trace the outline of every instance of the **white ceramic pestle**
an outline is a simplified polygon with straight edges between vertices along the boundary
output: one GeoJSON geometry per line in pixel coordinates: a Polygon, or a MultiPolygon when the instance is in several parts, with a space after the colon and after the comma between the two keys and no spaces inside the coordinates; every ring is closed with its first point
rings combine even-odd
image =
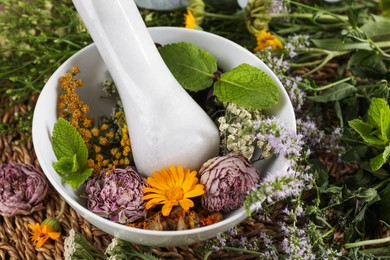
{"type": "Polygon", "coordinates": [[[116,85],[123,104],[128,125],[134,160],[138,171],[148,177],[155,171],[173,164],[198,170],[203,163],[218,154],[219,148],[219,136],[218,129],[208,116],[185,91],[176,80],[165,64],[148,32],[140,14],[133,0],[72,0],[97,47],[116,85]]]}

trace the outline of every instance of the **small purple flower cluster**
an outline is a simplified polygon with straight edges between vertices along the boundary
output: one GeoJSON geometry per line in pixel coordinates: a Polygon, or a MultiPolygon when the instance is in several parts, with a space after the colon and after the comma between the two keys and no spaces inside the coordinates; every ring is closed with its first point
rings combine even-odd
{"type": "MultiPolygon", "coordinates": [[[[291,101],[293,104],[295,111],[298,112],[301,110],[305,100],[306,92],[302,90],[299,86],[302,80],[302,77],[289,75],[290,69],[290,60],[296,57],[299,51],[306,48],[310,46],[310,39],[308,35],[295,35],[287,38],[287,42],[284,46],[283,51],[284,56],[280,57],[274,56],[271,52],[272,50],[267,48],[256,54],[272,71],[276,72],[277,76],[288,93],[291,101]],[[288,57],[286,59],[282,57],[288,57]]],[[[277,10],[282,10],[283,6],[279,3],[275,3],[276,6],[278,6],[277,10]]]]}
{"type": "Polygon", "coordinates": [[[268,174],[258,186],[249,193],[245,202],[246,208],[251,210],[260,212],[263,210],[264,204],[272,204],[287,198],[297,198],[305,190],[312,189],[314,180],[312,174],[309,173],[309,167],[307,167],[292,165],[285,171],[275,172],[268,174]]]}
{"type": "Polygon", "coordinates": [[[315,121],[308,117],[304,119],[302,118],[297,118],[297,132],[302,136],[302,140],[305,144],[306,154],[309,155],[311,150],[320,150],[324,152],[331,153],[339,155],[343,154],[346,150],[345,146],[341,145],[341,139],[343,136],[343,129],[339,127],[334,128],[328,136],[324,131],[319,129],[318,125],[315,121]]]}
{"type": "Polygon", "coordinates": [[[301,135],[295,133],[294,129],[287,128],[283,122],[279,119],[275,117],[264,119],[258,122],[258,132],[256,136],[257,140],[257,146],[263,150],[263,156],[267,158],[272,154],[277,154],[294,161],[300,157],[303,144],[302,137],[301,135]]]}
{"type": "Polygon", "coordinates": [[[301,50],[310,46],[310,40],[309,35],[296,35],[288,37],[287,42],[284,46],[284,51],[287,56],[291,59],[295,58],[298,54],[297,51],[301,50]]]}

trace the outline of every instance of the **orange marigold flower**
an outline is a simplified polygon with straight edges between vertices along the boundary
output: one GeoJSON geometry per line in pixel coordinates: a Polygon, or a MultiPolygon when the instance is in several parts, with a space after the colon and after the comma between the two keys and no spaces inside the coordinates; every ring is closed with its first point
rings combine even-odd
{"type": "Polygon", "coordinates": [[[256,36],[257,44],[256,48],[254,48],[254,51],[259,51],[268,47],[274,48],[283,48],[283,45],[278,38],[273,35],[265,30],[263,30],[259,33],[254,35],[256,36]]]}
{"type": "Polygon", "coordinates": [[[184,14],[185,21],[184,22],[185,28],[194,29],[197,27],[196,21],[195,18],[190,10],[188,10],[186,14],[184,14]]]}
{"type": "Polygon", "coordinates": [[[161,204],[163,205],[162,210],[162,216],[169,216],[173,206],[180,205],[185,211],[189,210],[189,208],[194,206],[194,202],[188,198],[196,197],[204,194],[204,184],[198,184],[197,172],[189,169],[184,169],[180,165],[176,168],[173,164],[168,168],[163,168],[160,172],[154,171],[152,177],[147,177],[146,182],[152,187],[147,187],[143,189],[144,196],[143,200],[147,201],[146,205],[146,209],[149,209],[156,205],[161,204]]]}
{"type": "Polygon", "coordinates": [[[35,225],[31,224],[28,224],[28,228],[30,229],[29,233],[32,235],[30,237],[32,241],[33,241],[37,248],[39,248],[50,238],[54,240],[60,237],[60,232],[56,232],[59,228],[59,223],[57,226],[56,223],[51,223],[51,221],[47,221],[55,218],[51,218],[46,220],[41,224],[37,223],[35,225]]]}

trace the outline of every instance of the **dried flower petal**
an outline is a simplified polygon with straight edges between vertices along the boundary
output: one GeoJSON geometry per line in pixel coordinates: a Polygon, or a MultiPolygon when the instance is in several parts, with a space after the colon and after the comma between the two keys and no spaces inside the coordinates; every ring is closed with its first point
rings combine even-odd
{"type": "Polygon", "coordinates": [[[14,216],[18,214],[28,215],[35,211],[43,209],[43,205],[42,201],[46,196],[48,188],[48,183],[44,175],[33,166],[19,163],[11,163],[7,164],[0,165],[0,214],[4,216],[14,216]]]}
{"type": "Polygon", "coordinates": [[[147,185],[143,178],[134,170],[130,167],[124,168],[126,169],[103,170],[98,174],[87,181],[85,195],[87,202],[87,208],[91,211],[99,215],[112,221],[127,224],[146,216],[146,211],[144,203],[142,200],[143,193],[142,191],[147,185]]]}
{"type": "Polygon", "coordinates": [[[201,176],[200,181],[205,187],[205,193],[201,200],[204,208],[211,211],[220,211],[227,212],[242,206],[247,194],[259,181],[259,173],[241,154],[230,153],[225,156],[218,157],[211,159],[205,163],[199,171],[201,176]]]}

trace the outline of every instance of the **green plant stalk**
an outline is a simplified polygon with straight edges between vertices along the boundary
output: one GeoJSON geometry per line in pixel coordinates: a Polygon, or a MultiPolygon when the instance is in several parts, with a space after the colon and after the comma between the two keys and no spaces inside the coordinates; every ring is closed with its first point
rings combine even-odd
{"type": "Polygon", "coordinates": [[[216,13],[205,12],[204,15],[208,17],[224,19],[230,19],[232,20],[237,19],[241,19],[241,16],[233,15],[218,14],[216,13]]]}
{"type": "Polygon", "coordinates": [[[55,217],[57,220],[61,220],[60,219],[64,213],[66,205],[66,201],[63,199],[62,198],[61,204],[61,208],[60,213],[55,217]]]}
{"type": "Polygon", "coordinates": [[[348,81],[354,78],[355,77],[351,76],[346,78],[345,78],[337,81],[318,88],[314,88],[308,87],[307,89],[311,90],[312,91],[321,91],[329,89],[337,85],[348,81]]]}
{"type": "Polygon", "coordinates": [[[371,245],[381,244],[385,243],[390,242],[390,237],[387,237],[379,239],[366,240],[352,243],[348,243],[343,246],[347,249],[351,248],[364,246],[371,245]]]}
{"type": "MultiPolygon", "coordinates": [[[[315,14],[307,13],[276,13],[274,14],[270,14],[271,18],[296,18],[307,19],[311,19],[315,18],[315,14]]],[[[340,21],[340,20],[335,18],[334,15],[326,14],[322,14],[315,19],[332,22],[333,21],[340,21]]],[[[253,15],[253,17],[263,17],[260,15],[253,15]]],[[[343,22],[346,17],[344,18],[343,16],[343,22]]]]}
{"type": "Polygon", "coordinates": [[[314,7],[309,6],[298,2],[292,1],[287,1],[287,2],[296,6],[297,6],[310,10],[318,12],[322,12],[327,15],[333,17],[337,20],[344,23],[348,23],[348,18],[347,16],[343,16],[331,13],[331,12],[321,9],[314,7]]]}

